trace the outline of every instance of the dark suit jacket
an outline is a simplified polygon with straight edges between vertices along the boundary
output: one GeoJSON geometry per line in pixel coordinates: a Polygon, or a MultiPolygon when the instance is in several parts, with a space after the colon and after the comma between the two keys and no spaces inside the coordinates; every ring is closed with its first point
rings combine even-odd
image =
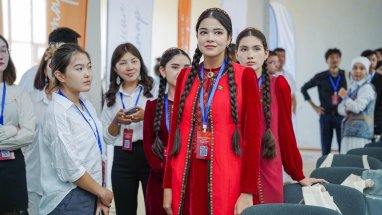
{"type": "Polygon", "coordinates": [[[374,86],[377,94],[375,106],[374,119],[374,134],[376,134],[380,135],[382,132],[382,75],[377,73],[376,72],[371,82],[374,86]]]}

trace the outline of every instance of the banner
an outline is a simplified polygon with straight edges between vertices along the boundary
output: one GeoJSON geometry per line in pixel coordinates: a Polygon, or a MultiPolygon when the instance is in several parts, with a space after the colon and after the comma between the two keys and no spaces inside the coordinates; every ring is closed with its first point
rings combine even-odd
{"type": "Polygon", "coordinates": [[[191,10],[191,0],[179,0],[178,3],[178,48],[182,49],[188,53],[189,53],[190,37],[190,30],[191,10]]]}
{"type": "Polygon", "coordinates": [[[79,45],[85,48],[86,29],[87,7],[88,0],[47,0],[47,32],[48,34],[55,29],[59,27],[67,27],[72,29],[81,35],[79,39],[79,45]]]}
{"type": "Polygon", "coordinates": [[[222,9],[224,9],[229,15],[232,21],[233,33],[232,43],[235,43],[237,35],[244,29],[247,27],[247,20],[248,0],[223,0],[221,4],[222,9]]]}
{"type": "MultiPolygon", "coordinates": [[[[150,72],[152,70],[151,63],[152,33],[153,0],[142,0],[138,1],[134,0],[109,0],[107,7],[107,46],[106,61],[107,63],[104,78],[106,89],[108,91],[109,83],[111,58],[114,50],[119,44],[129,42],[133,44],[139,50],[146,66],[150,72]]],[[[107,167],[107,187],[111,187],[111,182],[110,177],[113,158],[113,146],[107,146],[107,153],[108,158],[107,167]]],[[[160,42],[160,38],[155,38],[156,42],[160,42]]]]}

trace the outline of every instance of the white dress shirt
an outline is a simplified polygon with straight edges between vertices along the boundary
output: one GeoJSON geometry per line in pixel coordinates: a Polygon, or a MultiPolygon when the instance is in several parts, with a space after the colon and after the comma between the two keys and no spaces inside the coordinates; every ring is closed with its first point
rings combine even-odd
{"type": "Polygon", "coordinates": [[[133,134],[132,141],[134,142],[143,139],[143,120],[139,122],[135,123],[131,123],[130,125],[121,125],[120,131],[117,136],[113,136],[109,133],[108,129],[113,120],[120,109],[124,109],[121,101],[120,92],[123,96],[123,102],[125,106],[125,110],[127,110],[134,107],[136,101],[138,97],[141,88],[142,86],[142,91],[138,101],[137,105],[143,109],[144,109],[146,104],[147,100],[154,100],[157,95],[157,89],[154,85],[152,92],[153,97],[149,99],[144,94],[143,85],[138,85],[136,89],[130,94],[123,91],[122,84],[119,90],[116,95],[115,103],[112,107],[107,107],[107,102],[106,100],[101,114],[101,119],[104,129],[104,139],[106,143],[111,145],[118,146],[122,146],[123,131],[125,127],[126,128],[133,129],[133,134]]]}
{"type": "MultiPolygon", "coordinates": [[[[0,125],[0,150],[8,150],[12,151],[23,147],[31,143],[33,139],[34,135],[35,127],[35,119],[33,111],[33,107],[32,102],[28,93],[24,92],[19,86],[6,84],[6,93],[4,111],[4,125],[0,125]]],[[[4,95],[3,94],[3,83],[0,84],[0,96],[4,95]]]]}
{"type": "MultiPolygon", "coordinates": [[[[82,97],[81,98],[94,120],[84,111],[80,110],[68,99],[54,92],[52,101],[46,109],[44,119],[41,126],[41,132],[39,132],[39,144],[41,172],[41,183],[43,194],[40,204],[40,213],[44,215],[49,213],[57,207],[57,206],[71,190],[77,187],[75,182],[87,172],[97,183],[102,184],[102,159],[97,139],[93,131],[96,131],[95,123],[98,129],[100,137],[102,138],[102,125],[98,119],[96,112],[93,106],[89,101],[82,97]],[[81,111],[89,123],[87,123],[80,113],[81,111]]],[[[101,143],[103,154],[106,148],[101,143]]]]}
{"type": "Polygon", "coordinates": [[[38,139],[39,141],[38,135],[41,130],[41,126],[46,109],[51,101],[47,97],[45,92],[45,88],[42,90],[35,90],[30,93],[32,99],[34,112],[36,119],[36,124],[35,135],[32,144],[31,144],[24,148],[24,154],[26,166],[27,186],[29,192],[34,192],[42,196],[42,191],[40,181],[40,163],[39,146],[38,139]]]}
{"type": "Polygon", "coordinates": [[[37,65],[35,65],[25,72],[21,78],[20,83],[19,81],[19,86],[21,86],[27,93],[31,92],[35,90],[34,86],[34,82],[37,72],[39,66],[37,65]]]}
{"type": "Polygon", "coordinates": [[[275,72],[276,76],[281,75],[283,75],[286,79],[290,87],[291,91],[291,95],[296,95],[297,88],[295,79],[293,77],[290,73],[284,70],[283,71],[275,72]]]}

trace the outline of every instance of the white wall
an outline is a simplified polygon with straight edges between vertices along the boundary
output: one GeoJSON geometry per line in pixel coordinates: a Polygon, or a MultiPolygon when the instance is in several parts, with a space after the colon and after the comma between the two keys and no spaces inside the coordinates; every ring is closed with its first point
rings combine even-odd
{"type": "MultiPolygon", "coordinates": [[[[294,22],[296,36],[297,82],[298,90],[307,81],[317,73],[326,69],[324,54],[328,48],[337,47],[342,51],[342,60],[341,67],[347,71],[349,70],[351,60],[365,49],[374,49],[381,46],[382,42],[381,38],[382,32],[381,24],[382,16],[382,1],[378,0],[323,0],[319,1],[315,0],[304,0],[303,3],[299,0],[272,0],[284,4],[290,12],[294,22]]],[[[298,91],[297,96],[298,107],[297,112],[298,123],[297,136],[299,147],[314,148],[320,148],[319,124],[317,115],[312,109],[308,103],[303,100],[302,94],[298,91]]],[[[318,96],[317,89],[312,89],[309,92],[314,102],[318,103],[318,96]]],[[[333,146],[337,147],[336,141],[333,141],[333,146]]]]}

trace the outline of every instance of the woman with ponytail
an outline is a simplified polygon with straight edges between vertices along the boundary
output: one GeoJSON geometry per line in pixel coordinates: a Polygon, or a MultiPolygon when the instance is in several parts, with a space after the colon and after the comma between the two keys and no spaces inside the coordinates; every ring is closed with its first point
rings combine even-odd
{"type": "Polygon", "coordinates": [[[252,85],[256,80],[253,69],[244,67],[233,62],[230,47],[232,36],[232,24],[230,18],[226,12],[217,8],[210,8],[201,14],[196,24],[197,44],[191,68],[183,69],[177,79],[170,133],[164,180],[164,199],[163,206],[168,214],[213,214],[226,215],[239,214],[246,208],[259,202],[258,197],[257,180],[260,158],[260,133],[252,131],[260,129],[260,98],[258,92],[257,85],[252,85]],[[202,56],[205,62],[199,62],[202,56]]]}
{"type": "Polygon", "coordinates": [[[158,98],[152,101],[148,100],[146,104],[143,127],[143,145],[146,158],[151,168],[146,190],[146,215],[163,214],[167,214],[163,208],[163,179],[165,160],[168,151],[166,150],[170,124],[173,110],[172,110],[174,98],[176,80],[179,73],[184,67],[189,67],[191,61],[188,55],[183,50],[176,48],[170,48],[164,52],[161,58],[159,70],[160,72],[160,81],[158,98]]]}
{"type": "Polygon", "coordinates": [[[291,99],[290,88],[286,80],[283,76],[273,76],[268,73],[267,66],[265,62],[269,55],[269,52],[266,39],[262,32],[254,28],[247,28],[239,33],[236,41],[237,47],[237,60],[243,65],[253,68],[256,72],[258,79],[257,83],[254,83],[260,91],[262,107],[261,112],[262,125],[261,128],[262,139],[261,148],[260,172],[258,184],[260,203],[283,203],[283,185],[282,166],[291,177],[302,185],[308,185],[325,181],[322,179],[306,178],[303,173],[302,162],[301,156],[297,147],[291,119],[291,99]]]}

